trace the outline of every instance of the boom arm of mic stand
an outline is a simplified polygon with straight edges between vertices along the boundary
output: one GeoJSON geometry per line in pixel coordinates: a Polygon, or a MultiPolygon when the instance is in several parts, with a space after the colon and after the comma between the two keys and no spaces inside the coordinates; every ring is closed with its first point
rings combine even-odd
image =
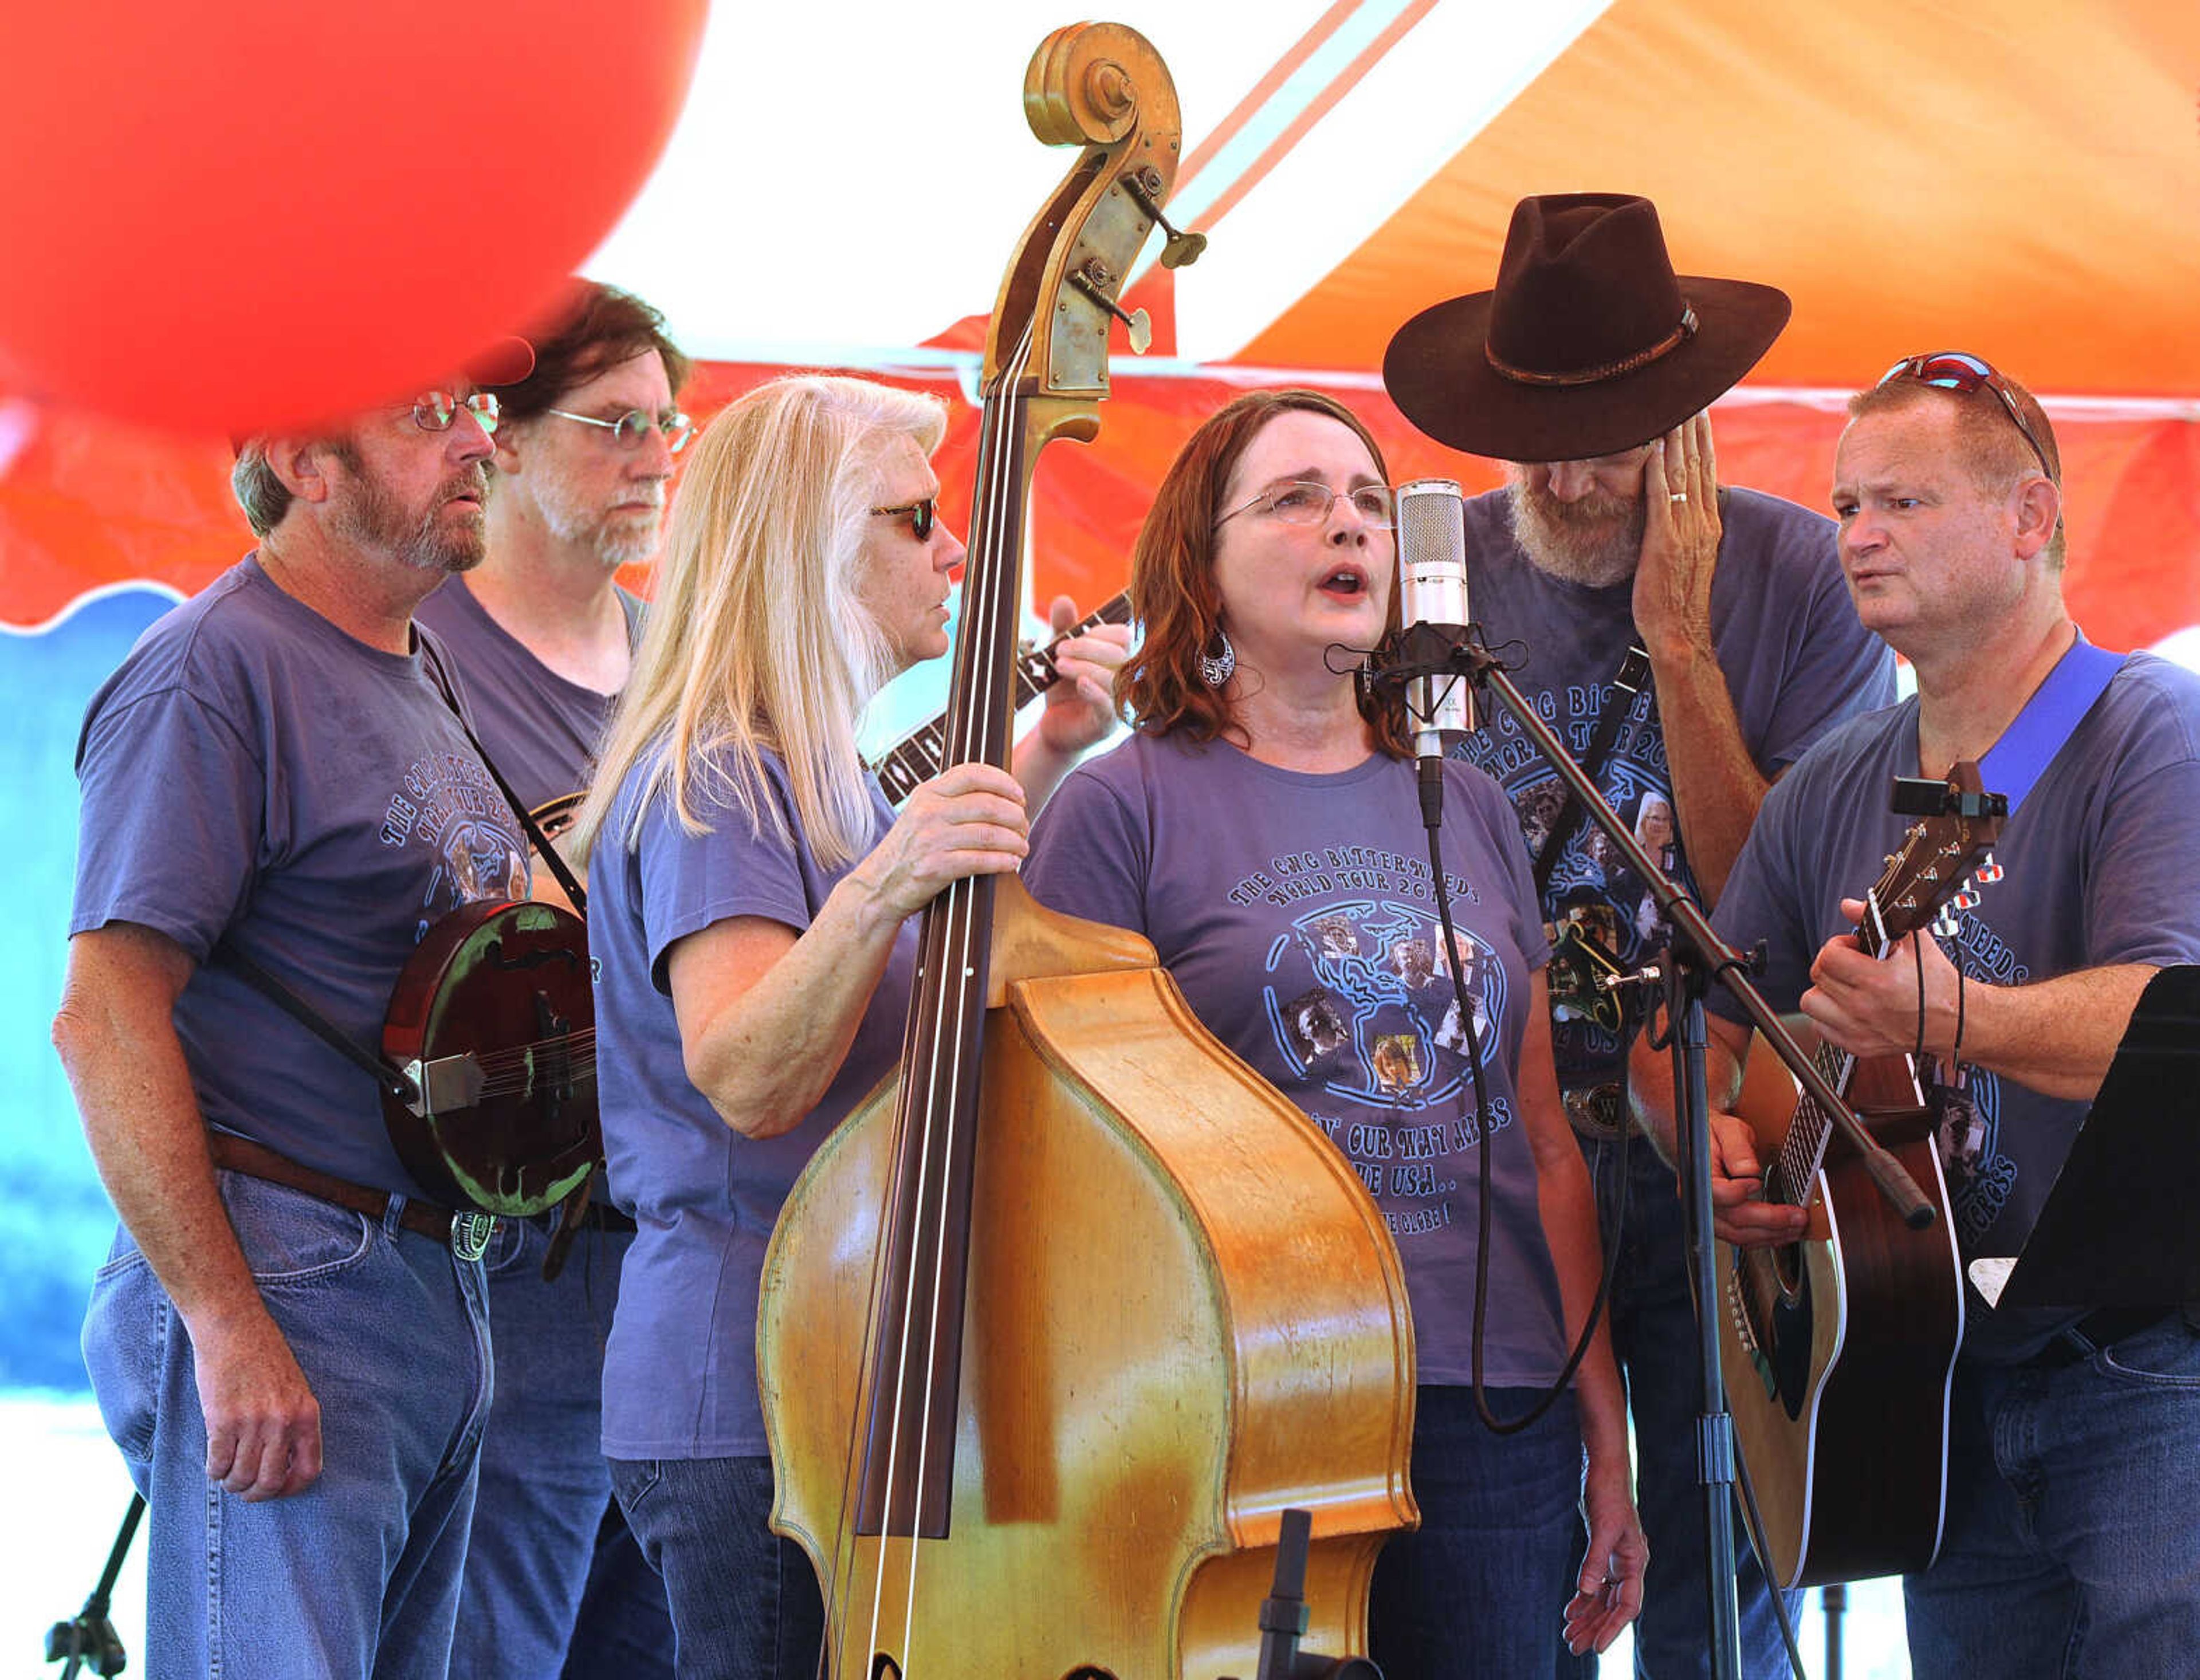
{"type": "Polygon", "coordinates": [[[1870,1135],[1745,975],[1746,960],[1718,937],[1699,907],[1673,884],[1603,797],[1594,783],[1486,648],[1472,638],[1454,645],[1445,668],[1462,674],[1496,699],[1543,755],[1583,808],[1642,880],[1676,937],[1676,947],[1685,941],[1730,993],[1800,1084],[1860,1155],[1873,1181],[1910,1228],[1925,1228],[1936,1216],[1933,1205],[1899,1163],[1870,1135]]]}

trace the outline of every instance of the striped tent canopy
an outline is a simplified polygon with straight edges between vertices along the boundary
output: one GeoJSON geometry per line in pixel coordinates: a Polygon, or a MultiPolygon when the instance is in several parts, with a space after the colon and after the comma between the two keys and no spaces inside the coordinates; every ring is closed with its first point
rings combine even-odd
{"type": "MultiPolygon", "coordinates": [[[[1035,497],[1037,586],[1091,600],[1115,590],[1149,491],[1192,425],[1247,384],[1313,383],[1353,403],[1386,445],[1396,477],[1441,471],[1481,487],[1497,470],[1422,440],[1389,405],[1375,372],[1394,327],[1427,304],[1490,283],[1512,203],[1531,191],[1633,190],[1655,199],[1679,267],[1777,283],[1796,300],[1787,335],[1715,416],[1723,475],[1822,506],[1842,400],[1904,353],[1957,346],[1984,353],[2045,396],[2067,462],[2072,604],[2096,641],[2147,645],[2200,618],[2200,7],[2174,0],[1612,0],[1502,6],[1491,0],[1128,1],[1117,15],[1153,39],[1177,78],[1188,149],[1172,211],[1212,241],[1197,267],[1136,273],[1127,290],[1156,322],[1153,353],[1120,359],[1099,442],[1047,452],[1035,497]]],[[[1030,0],[934,9],[815,0],[799,7],[719,6],[687,114],[658,173],[588,268],[654,300],[702,365],[688,404],[699,415],[787,366],[847,367],[939,389],[956,414],[941,466],[951,516],[968,497],[980,318],[1024,220],[1070,159],[1032,140],[1019,109],[1023,61],[1060,15],[1030,0]]],[[[141,433],[0,392],[0,621],[23,630],[49,623],[85,595],[137,579],[187,592],[234,559],[249,540],[227,494],[225,446],[141,433]]]]}

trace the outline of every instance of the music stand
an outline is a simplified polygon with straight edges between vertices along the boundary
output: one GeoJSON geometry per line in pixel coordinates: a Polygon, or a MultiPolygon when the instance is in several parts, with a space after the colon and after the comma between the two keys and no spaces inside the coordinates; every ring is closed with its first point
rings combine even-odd
{"type": "Polygon", "coordinates": [[[2169,1308],[2200,1298],[2200,1221],[2193,1217],[2190,1188],[2200,1173],[2200,964],[2165,967],[2150,980],[2139,1001],[2103,1085],[1995,1304],[2001,1307],[2169,1308]]]}

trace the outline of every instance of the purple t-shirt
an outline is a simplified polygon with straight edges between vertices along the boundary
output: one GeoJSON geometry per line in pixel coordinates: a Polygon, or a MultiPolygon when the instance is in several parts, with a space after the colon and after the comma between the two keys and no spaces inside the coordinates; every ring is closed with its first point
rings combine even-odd
{"type": "MultiPolygon", "coordinates": [[[[1373,1193],[1401,1254],[1413,1312],[1421,1383],[1470,1382],[1478,1139],[1463,1027],[1442,952],[1413,763],[1375,755],[1347,773],[1308,775],[1268,766],[1229,745],[1138,735],[1070,774],[1041,814],[1022,877],[1035,897],[1050,907],[1144,934],[1206,1028],[1321,1126],[1373,1193]]],[[[1566,1352],[1557,1281],[1540,1222],[1535,1171],[1514,1092],[1531,976],[1548,954],[1510,808],[1488,779],[1448,764],[1442,845],[1454,929],[1472,947],[1466,976],[1494,1118],[1492,1269],[1484,1373],[1507,1387],[1549,1383],[1566,1352]]]]}
{"type": "MultiPolygon", "coordinates": [[[[731,917],[760,916],[805,931],[846,871],[822,869],[803,837],[782,764],[769,756],[763,802],[783,814],[792,841],[756,830],[735,804],[710,796],[711,777],[697,776],[691,790],[709,833],[687,833],[666,791],[650,805],[633,849],[625,841],[652,754],[622,784],[590,860],[590,947],[595,961],[600,1116],[614,1196],[640,1228],[626,1258],[604,1367],[603,1451],[613,1459],[702,1458],[765,1454],[754,1353],[759,1285],[764,1252],[786,1196],[819,1144],[898,1060],[916,961],[916,920],[907,922],[837,1076],[811,1113],[789,1131],[764,1140],[734,1131],[688,1078],[667,976],[667,952],[676,941],[731,917]]],[[[890,828],[893,815],[873,782],[875,837],[890,828]]]]}
{"type": "MultiPolygon", "coordinates": [[[[1835,722],[1891,703],[1895,695],[1892,653],[1858,621],[1839,565],[1833,522],[1799,505],[1744,488],[1722,491],[1723,538],[1711,594],[1713,641],[1747,749],[1761,774],[1774,776],[1835,722]]],[[[1556,578],[1534,566],[1513,535],[1510,494],[1498,490],[1466,503],[1472,615],[1493,647],[1523,658],[1512,679],[1577,756],[1585,754],[1633,636],[1632,580],[1593,589],[1556,578]]],[[[1624,1079],[1625,1048],[1614,1000],[1593,988],[1594,969],[1574,956],[1565,931],[1573,926],[1633,968],[1670,937],[1642,883],[1585,816],[1575,829],[1550,877],[1542,913],[1560,934],[1548,972],[1559,1082],[1568,1091],[1624,1079]]],[[[1598,781],[1609,802],[1670,876],[1696,894],[1674,810],[1670,770],[1653,685],[1647,682],[1622,722],[1598,781]]],[[[1532,858],[1539,853],[1565,799],[1565,787],[1513,720],[1493,705],[1456,754],[1495,775],[1515,807],[1532,858]]]]}
{"type": "MultiPolygon", "coordinates": [[[[1967,977],[1996,985],[2024,984],[2102,965],[2200,962],[2200,679],[2149,655],[2133,655],[2056,755],[2003,832],[1993,854],[2005,873],[1961,919],[1961,963],[1967,977]]],[[[1809,983],[1809,965],[1825,940],[1850,930],[1838,904],[1869,889],[1912,820],[1888,812],[1891,777],[1919,773],[1915,699],[1845,726],[1803,757],[1769,796],[1712,919],[1720,936],[1739,946],[1766,939],[1770,965],[1759,985],[1776,1009],[1793,1010],[1809,983]]],[[[2019,1253],[2089,1105],[2044,1096],[1992,1071],[1967,1068],[1961,1083],[1942,1096],[1940,1143],[1963,1258],[2019,1253]]],[[[2024,1358],[2081,1313],[1990,1311],[1974,1291],[1969,1295],[1966,1354],[1995,1362],[2024,1358]]],[[[1714,991],[1709,1006],[1732,1021],[1745,1018],[1723,991],[1714,991]]]]}
{"type": "Polygon", "coordinates": [[[79,744],[80,840],[71,934],[124,920],[173,938],[198,964],[173,1013],[202,1111],[210,1125],[262,1142],[296,1161],[359,1184],[419,1196],[388,1140],[375,1082],[209,954],[224,935],[362,1046],[378,1049],[391,990],[425,929],[463,901],[527,895],[526,858],[517,825],[430,675],[421,650],[394,656],[360,643],[278,588],[250,556],[152,626],[90,703],[79,744]]]}
{"type": "MultiPolygon", "coordinates": [[[[449,656],[453,677],[462,686],[479,738],[500,772],[531,812],[556,799],[586,790],[603,726],[616,697],[598,692],[559,676],[493,618],[461,578],[453,576],[420,604],[414,618],[433,630],[449,656]]],[[[639,637],[641,603],[621,590],[630,644],[639,637]]]]}

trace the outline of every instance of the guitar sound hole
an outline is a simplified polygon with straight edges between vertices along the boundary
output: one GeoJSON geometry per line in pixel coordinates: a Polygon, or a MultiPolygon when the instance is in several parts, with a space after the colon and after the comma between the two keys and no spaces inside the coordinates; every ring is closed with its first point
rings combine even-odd
{"type": "Polygon", "coordinates": [[[1071,1670],[1063,1677],[1063,1680],[1118,1680],[1113,1672],[1097,1666],[1086,1665],[1071,1670]]]}
{"type": "Polygon", "coordinates": [[[869,1680],[901,1680],[901,1671],[892,1659],[886,1653],[875,1654],[869,1673],[869,1680]]]}

